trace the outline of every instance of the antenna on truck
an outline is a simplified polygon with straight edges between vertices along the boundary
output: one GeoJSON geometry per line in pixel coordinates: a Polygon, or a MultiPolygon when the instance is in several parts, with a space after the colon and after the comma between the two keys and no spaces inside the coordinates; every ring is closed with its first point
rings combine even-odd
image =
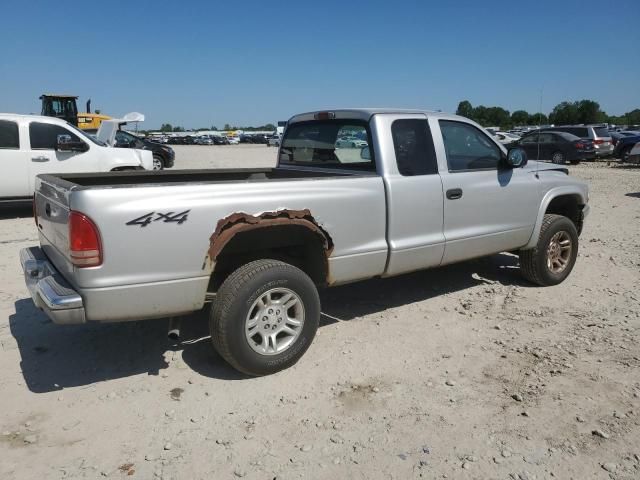
{"type": "Polygon", "coordinates": [[[538,117],[538,128],[537,151],[536,170],[535,174],[536,178],[539,178],[538,169],[539,169],[540,153],[540,137],[542,109],[543,95],[544,84],[540,91],[540,97],[538,117]]]}

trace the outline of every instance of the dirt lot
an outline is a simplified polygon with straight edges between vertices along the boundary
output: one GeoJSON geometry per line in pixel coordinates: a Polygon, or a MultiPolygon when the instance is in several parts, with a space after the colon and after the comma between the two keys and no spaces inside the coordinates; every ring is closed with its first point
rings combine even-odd
{"type": "MultiPolygon", "coordinates": [[[[3,211],[0,220],[0,479],[87,478],[195,479],[386,478],[535,479],[640,478],[640,170],[598,163],[571,167],[571,174],[590,182],[592,212],[586,225],[575,270],[562,286],[538,289],[520,280],[516,256],[504,255],[387,280],[375,280],[322,292],[324,317],[314,344],[296,367],[267,378],[242,378],[212,352],[203,313],[184,323],[182,343],[171,345],[166,339],[167,321],[106,325],[54,326],[33,306],[21,277],[18,249],[36,243],[36,231],[27,210],[3,211]]],[[[177,147],[177,167],[270,165],[276,152],[263,146],[194,147],[177,147]]]]}

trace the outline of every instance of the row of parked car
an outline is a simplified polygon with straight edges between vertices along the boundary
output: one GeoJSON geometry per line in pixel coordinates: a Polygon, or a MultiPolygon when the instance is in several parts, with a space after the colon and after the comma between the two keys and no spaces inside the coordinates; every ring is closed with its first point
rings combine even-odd
{"type": "Polygon", "coordinates": [[[164,143],[176,145],[230,145],[242,143],[252,144],[279,145],[279,135],[251,134],[244,134],[228,136],[218,135],[204,135],[164,136],[152,136],[148,138],[150,141],[161,144],[164,143]]]}
{"type": "Polygon", "coordinates": [[[632,152],[636,144],[640,143],[640,131],[630,130],[609,130],[606,126],[598,125],[568,125],[539,128],[519,136],[511,132],[492,131],[494,139],[507,146],[519,146],[525,150],[530,159],[550,160],[554,163],[563,164],[568,162],[574,164],[584,160],[608,157],[618,158],[622,162],[632,161],[632,152]]]}

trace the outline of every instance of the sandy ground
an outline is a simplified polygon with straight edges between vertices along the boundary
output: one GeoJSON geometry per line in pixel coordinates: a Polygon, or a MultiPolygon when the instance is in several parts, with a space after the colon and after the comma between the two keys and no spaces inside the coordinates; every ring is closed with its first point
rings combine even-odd
{"type": "MultiPolygon", "coordinates": [[[[54,326],[33,305],[23,284],[18,258],[18,249],[36,243],[36,232],[28,210],[5,210],[0,215],[0,479],[115,478],[168,479],[417,478],[484,479],[640,479],[640,169],[596,163],[571,167],[571,174],[590,182],[592,212],[581,238],[580,255],[572,275],[560,287],[536,288],[520,279],[516,256],[503,255],[387,280],[375,280],[322,292],[324,318],[313,346],[294,368],[266,378],[243,378],[224,363],[211,349],[203,312],[185,322],[181,343],[172,346],[166,339],[167,321],[104,325],[54,326]]],[[[194,147],[178,147],[177,167],[272,165],[276,152],[263,146],[194,147]]]]}

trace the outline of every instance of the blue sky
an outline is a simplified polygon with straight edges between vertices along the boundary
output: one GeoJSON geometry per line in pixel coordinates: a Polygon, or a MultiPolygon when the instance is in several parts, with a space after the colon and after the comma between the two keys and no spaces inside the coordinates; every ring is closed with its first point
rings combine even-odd
{"type": "Polygon", "coordinates": [[[90,97],[94,107],[114,116],[137,110],[148,116],[142,127],[154,128],[165,122],[186,127],[261,124],[285,119],[300,111],[349,106],[376,106],[423,108],[455,111],[459,100],[468,99],[472,104],[538,111],[542,89],[542,110],[547,113],[562,100],[596,99],[609,114],[620,114],[640,107],[640,0],[601,1],[457,1],[453,2],[352,0],[346,1],[232,1],[74,2],[64,1],[11,1],[4,5],[0,35],[0,112],[39,113],[39,94],[46,92],[79,94],[81,105],[90,97]]]}

